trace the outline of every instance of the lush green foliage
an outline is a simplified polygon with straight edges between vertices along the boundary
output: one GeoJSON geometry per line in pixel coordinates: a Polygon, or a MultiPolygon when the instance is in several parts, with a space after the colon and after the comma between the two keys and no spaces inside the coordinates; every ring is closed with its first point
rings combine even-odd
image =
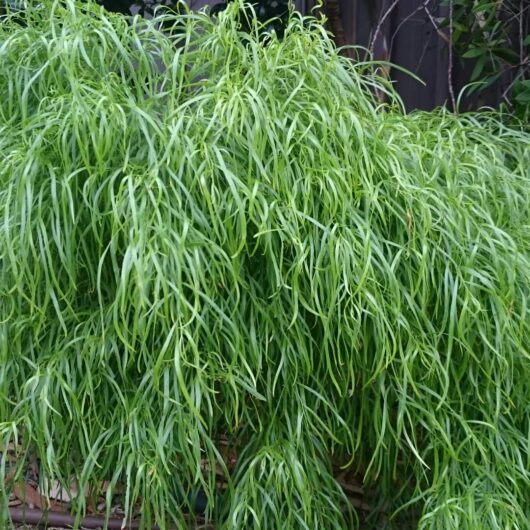
{"type": "MultiPolygon", "coordinates": [[[[493,2],[489,0],[444,0],[444,4],[453,4],[454,11],[453,18],[453,41],[457,51],[462,58],[475,60],[475,64],[471,74],[469,93],[485,90],[504,76],[508,81],[504,94],[504,101],[523,118],[528,120],[530,116],[530,7],[520,0],[498,0],[493,2]]],[[[450,24],[448,19],[445,24],[450,24]]]]}
{"type": "MultiPolygon", "coordinates": [[[[364,476],[366,489],[383,501],[371,517],[415,518],[418,528],[500,529],[528,528],[530,481],[530,223],[530,135],[504,127],[495,115],[454,116],[445,112],[403,115],[390,88],[391,107],[379,108],[370,93],[375,79],[340,57],[320,25],[293,19],[282,42],[270,39],[265,47],[256,37],[236,31],[236,2],[214,22],[204,14],[183,14],[173,35],[160,33],[151,23],[107,14],[95,5],[45,2],[28,11],[24,28],[9,20],[0,25],[0,433],[3,446],[15,444],[17,464],[2,459],[0,469],[3,485],[36,453],[46,478],[97,490],[109,480],[108,503],[121,484],[127,509],[140,502],[146,524],[156,518],[162,526],[184,522],[185,496],[201,487],[210,499],[209,514],[222,528],[351,529],[357,517],[332,473],[332,462],[346,462],[364,476]],[[227,456],[226,441],[239,457],[233,470],[227,456]],[[215,471],[223,473],[228,486],[221,494],[215,471]]],[[[86,500],[83,495],[74,501],[74,511],[84,512],[86,500]]]]}

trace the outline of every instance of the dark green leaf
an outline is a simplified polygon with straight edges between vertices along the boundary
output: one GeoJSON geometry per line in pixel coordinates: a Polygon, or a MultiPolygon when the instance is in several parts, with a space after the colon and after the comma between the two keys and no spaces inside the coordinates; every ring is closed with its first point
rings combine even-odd
{"type": "Polygon", "coordinates": [[[481,56],[483,56],[488,53],[488,50],[484,48],[471,48],[464,53],[463,52],[462,57],[467,58],[475,58],[481,56]]]}
{"type": "Polygon", "coordinates": [[[508,48],[493,48],[492,53],[496,56],[512,64],[518,63],[519,59],[518,54],[514,51],[508,48]]]}
{"type": "Polygon", "coordinates": [[[515,96],[515,100],[520,103],[530,103],[530,90],[525,90],[521,92],[520,92],[515,96]]]}
{"type": "Polygon", "coordinates": [[[486,64],[487,60],[487,55],[483,55],[478,58],[478,59],[475,65],[471,74],[471,80],[473,81],[478,79],[482,73],[486,64]]]}

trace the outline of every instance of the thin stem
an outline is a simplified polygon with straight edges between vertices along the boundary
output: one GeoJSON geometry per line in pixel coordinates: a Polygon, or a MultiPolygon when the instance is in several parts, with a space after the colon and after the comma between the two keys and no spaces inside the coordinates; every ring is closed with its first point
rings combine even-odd
{"type": "Polygon", "coordinates": [[[453,57],[453,40],[454,18],[454,10],[453,1],[449,0],[449,50],[448,69],[447,73],[448,81],[448,86],[451,102],[453,112],[457,112],[456,100],[454,91],[453,80],[453,68],[454,64],[453,57]]]}

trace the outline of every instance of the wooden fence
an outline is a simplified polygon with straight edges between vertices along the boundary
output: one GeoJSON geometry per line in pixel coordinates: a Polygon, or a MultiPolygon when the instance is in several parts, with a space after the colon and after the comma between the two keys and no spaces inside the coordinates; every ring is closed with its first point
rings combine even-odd
{"type": "MultiPolygon", "coordinates": [[[[411,72],[421,79],[423,84],[398,68],[391,68],[388,73],[404,102],[407,110],[428,109],[447,104],[451,109],[459,101],[459,110],[467,110],[485,105],[494,106],[500,102],[505,91],[512,81],[510,75],[504,75],[486,91],[469,98],[464,88],[469,83],[474,60],[462,60],[451,52],[449,32],[440,28],[442,23],[449,15],[449,8],[440,0],[327,0],[326,4],[333,7],[330,16],[335,15],[335,22],[329,25],[334,34],[343,36],[337,44],[355,44],[368,48],[375,59],[387,61],[411,72]]],[[[305,12],[310,12],[316,0],[300,0],[300,8],[305,12]]]]}

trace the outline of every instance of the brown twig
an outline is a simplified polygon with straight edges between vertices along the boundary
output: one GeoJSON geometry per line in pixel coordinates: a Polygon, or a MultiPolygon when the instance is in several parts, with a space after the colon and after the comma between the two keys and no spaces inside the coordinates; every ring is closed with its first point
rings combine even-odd
{"type": "MultiPolygon", "coordinates": [[[[17,508],[9,508],[9,515],[13,523],[30,524],[45,528],[49,527],[70,528],[74,526],[76,520],[75,516],[69,513],[56,512],[52,511],[44,511],[39,509],[17,508]]],[[[122,518],[109,518],[107,522],[104,516],[85,516],[80,522],[80,527],[93,530],[106,528],[109,530],[138,530],[142,527],[140,521],[132,521],[125,524],[122,518]]],[[[214,527],[210,525],[195,526],[196,530],[214,530],[214,527]]],[[[159,530],[160,528],[157,524],[150,525],[150,530],[159,530]]]]}
{"type": "MultiPolygon", "coordinates": [[[[76,520],[75,516],[69,513],[50,511],[45,511],[40,509],[18,508],[9,508],[9,514],[12,522],[18,523],[35,525],[45,527],[49,526],[56,527],[69,528],[74,526],[76,520]]],[[[133,521],[124,525],[123,519],[108,519],[107,526],[108,530],[136,530],[140,528],[140,521],[133,521]]],[[[89,529],[99,529],[104,528],[106,519],[101,516],[86,516],[81,521],[80,526],[89,529]]],[[[150,530],[159,530],[158,525],[153,525],[150,530]]]]}
{"type": "Polygon", "coordinates": [[[427,3],[428,5],[428,0],[426,0],[422,6],[425,12],[431,23],[434,27],[435,28],[438,35],[449,45],[451,44],[451,40],[450,39],[439,27],[437,23],[432,14],[428,8],[427,3]]]}
{"type": "MultiPolygon", "coordinates": [[[[511,105],[511,102],[508,96],[510,92],[516,84],[520,79],[523,74],[523,71],[519,71],[514,77],[507,87],[503,92],[501,96],[501,99],[505,100],[508,105],[511,105]]],[[[521,64],[507,68],[503,73],[504,73],[514,68],[521,68],[526,66],[530,66],[530,57],[526,57],[521,64]]]]}
{"type": "Polygon", "coordinates": [[[519,37],[519,62],[523,64],[524,58],[524,44],[523,21],[523,14],[524,10],[523,5],[523,0],[521,0],[520,3],[520,11],[518,23],[519,37]]]}
{"type": "Polygon", "coordinates": [[[379,34],[384,23],[391,13],[395,8],[399,2],[399,0],[394,0],[394,1],[379,20],[369,45],[369,50],[372,56],[374,55],[374,50],[376,41],[379,34]]]}
{"type": "Polygon", "coordinates": [[[454,92],[453,81],[453,26],[454,22],[453,18],[454,14],[454,10],[453,1],[451,0],[449,2],[449,49],[448,72],[448,87],[451,100],[452,107],[454,112],[458,111],[457,110],[456,105],[456,100],[454,92]]]}

